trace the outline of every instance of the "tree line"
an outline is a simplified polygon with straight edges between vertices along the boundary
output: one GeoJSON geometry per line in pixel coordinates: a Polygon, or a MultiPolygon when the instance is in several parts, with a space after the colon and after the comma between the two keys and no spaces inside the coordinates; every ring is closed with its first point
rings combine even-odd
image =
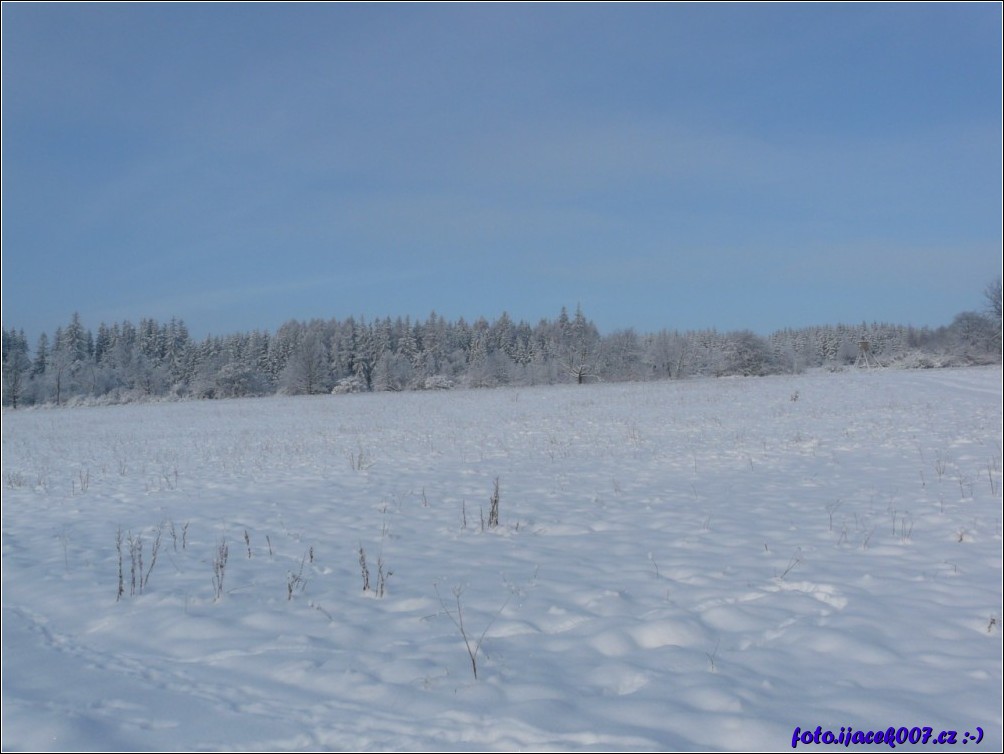
{"type": "Polygon", "coordinates": [[[996,314],[989,286],[987,311],[962,313],[945,327],[926,328],[874,323],[783,329],[765,337],[747,330],[730,332],[662,330],[644,335],[628,328],[603,335],[578,307],[572,316],[564,307],[557,318],[531,325],[503,314],[494,320],[449,321],[433,312],[423,321],[403,318],[288,321],[274,333],[254,331],[194,340],[181,319],[100,324],[95,332],[84,326],[78,313],[50,336],[42,333],[31,350],[22,331],[3,329],[3,405],[10,407],[88,402],[111,403],[155,399],[225,398],[251,396],[488,387],[514,385],[679,379],[689,377],[794,373],[817,367],[840,368],[857,364],[925,367],[999,362],[1001,357],[1000,280],[996,284],[996,314]]]}

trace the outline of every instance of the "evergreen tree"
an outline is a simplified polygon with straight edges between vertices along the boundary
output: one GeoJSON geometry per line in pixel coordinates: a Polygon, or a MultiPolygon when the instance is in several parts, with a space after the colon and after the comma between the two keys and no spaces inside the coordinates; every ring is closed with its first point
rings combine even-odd
{"type": "Polygon", "coordinates": [[[2,333],[2,363],[3,405],[16,409],[20,404],[31,374],[32,365],[28,355],[28,347],[23,331],[17,332],[4,329],[2,333]]]}
{"type": "Polygon", "coordinates": [[[41,377],[45,372],[47,367],[49,355],[49,343],[47,334],[43,332],[39,336],[36,349],[36,353],[32,369],[32,377],[41,377]]]}
{"type": "MultiPolygon", "coordinates": [[[[567,343],[562,356],[566,372],[580,385],[598,375],[598,351],[599,335],[594,325],[585,318],[580,306],[577,306],[575,317],[570,324],[561,329],[567,330],[567,343]]],[[[567,315],[563,307],[562,313],[567,321],[567,315]]]]}

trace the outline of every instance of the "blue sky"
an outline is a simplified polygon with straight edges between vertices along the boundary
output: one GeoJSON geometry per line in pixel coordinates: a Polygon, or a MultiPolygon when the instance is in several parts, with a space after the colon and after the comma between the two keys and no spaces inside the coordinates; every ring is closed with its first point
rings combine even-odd
{"type": "Polygon", "coordinates": [[[504,312],[532,323],[579,304],[605,333],[623,327],[770,331],[787,326],[868,321],[937,326],[982,304],[981,291],[1001,267],[1001,6],[997,3],[863,5],[147,4],[3,4],[2,304],[4,326],[50,332],[77,310],[86,323],[182,317],[196,336],[277,327],[288,319],[401,316],[495,317],[504,312]]]}

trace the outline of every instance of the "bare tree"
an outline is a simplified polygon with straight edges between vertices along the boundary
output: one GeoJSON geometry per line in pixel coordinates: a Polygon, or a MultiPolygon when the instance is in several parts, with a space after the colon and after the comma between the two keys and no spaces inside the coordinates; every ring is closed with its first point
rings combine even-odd
{"type": "Polygon", "coordinates": [[[1000,320],[1002,317],[1002,280],[1000,275],[994,281],[987,285],[984,291],[984,295],[986,300],[986,308],[988,313],[1000,320]]]}

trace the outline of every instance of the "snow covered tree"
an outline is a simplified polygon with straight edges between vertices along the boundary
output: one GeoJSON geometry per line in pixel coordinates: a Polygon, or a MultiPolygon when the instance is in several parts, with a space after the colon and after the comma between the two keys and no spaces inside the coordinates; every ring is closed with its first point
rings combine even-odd
{"type": "MultiPolygon", "coordinates": [[[[580,307],[577,307],[575,318],[568,324],[563,324],[559,318],[559,328],[564,337],[564,342],[561,357],[565,370],[579,385],[598,375],[598,347],[600,339],[598,331],[593,324],[586,319],[580,307]]],[[[562,308],[565,322],[567,322],[567,312],[562,308]]]]}
{"type": "Polygon", "coordinates": [[[602,372],[605,379],[610,380],[637,380],[643,376],[643,369],[641,357],[642,348],[638,337],[633,328],[614,332],[602,339],[599,346],[599,359],[602,365],[602,372]]]}
{"type": "Polygon", "coordinates": [[[282,324],[270,340],[267,357],[269,375],[277,384],[301,336],[302,325],[293,319],[282,324]]]}
{"type": "Polygon", "coordinates": [[[430,377],[442,374],[448,371],[447,365],[449,360],[449,332],[446,321],[433,310],[419,329],[419,342],[421,350],[421,377],[430,377]]]}
{"type": "Polygon", "coordinates": [[[727,334],[725,341],[725,360],[723,373],[728,374],[748,376],[758,376],[770,373],[772,369],[771,358],[772,354],[768,344],[764,339],[749,330],[727,334]]]}
{"type": "Polygon", "coordinates": [[[315,328],[305,331],[293,349],[282,375],[281,383],[288,394],[317,394],[327,392],[330,388],[329,355],[320,333],[315,328]]]}
{"type": "Polygon", "coordinates": [[[984,291],[984,295],[988,314],[1000,320],[1002,317],[1002,280],[999,275],[994,281],[987,285],[984,291]]]}
{"type": "Polygon", "coordinates": [[[193,351],[187,327],[182,320],[172,318],[165,327],[163,336],[164,344],[164,362],[173,391],[183,391],[194,374],[193,351]]]}
{"type": "Polygon", "coordinates": [[[956,316],[951,326],[964,355],[976,359],[985,354],[999,353],[999,338],[993,321],[988,317],[976,312],[963,312],[956,316]]]}
{"type": "Polygon", "coordinates": [[[466,377],[468,386],[477,388],[494,386],[488,365],[487,331],[488,327],[487,322],[481,317],[472,327],[472,335],[466,371],[466,377]]]}
{"type": "Polygon", "coordinates": [[[46,369],[46,377],[57,405],[61,405],[67,397],[79,395],[83,392],[83,380],[86,368],[91,364],[91,356],[88,349],[88,334],[83,327],[78,313],[73,313],[70,324],[64,329],[57,327],[46,369]]]}
{"type": "Polygon", "coordinates": [[[993,336],[993,344],[998,355],[1002,354],[1002,281],[999,275],[992,283],[988,284],[984,291],[986,315],[991,320],[993,336]]]}
{"type": "Polygon", "coordinates": [[[644,362],[652,377],[658,379],[671,378],[678,375],[674,373],[674,367],[678,359],[678,351],[681,345],[681,339],[672,335],[669,331],[663,329],[653,335],[645,337],[644,354],[644,362]]]}
{"type": "Polygon", "coordinates": [[[359,378],[365,386],[366,391],[371,391],[373,387],[373,374],[379,355],[377,348],[377,343],[372,328],[361,321],[355,332],[354,347],[352,355],[352,369],[355,376],[359,378]]]}
{"type": "Polygon", "coordinates": [[[20,403],[31,374],[32,365],[28,355],[28,346],[23,332],[7,331],[5,328],[2,332],[2,357],[3,405],[16,409],[20,403]]]}
{"type": "Polygon", "coordinates": [[[332,321],[329,327],[331,334],[331,369],[334,380],[338,382],[354,375],[353,366],[354,353],[356,345],[356,323],[351,317],[343,322],[332,321]]]}
{"type": "Polygon", "coordinates": [[[32,367],[32,377],[39,377],[45,373],[47,366],[49,355],[49,342],[47,334],[43,332],[39,336],[37,343],[35,358],[32,367]]]}
{"type": "Polygon", "coordinates": [[[398,391],[405,390],[412,386],[414,375],[414,368],[410,359],[404,353],[396,353],[386,349],[379,358],[374,368],[373,383],[374,389],[380,391],[398,391]]]}

